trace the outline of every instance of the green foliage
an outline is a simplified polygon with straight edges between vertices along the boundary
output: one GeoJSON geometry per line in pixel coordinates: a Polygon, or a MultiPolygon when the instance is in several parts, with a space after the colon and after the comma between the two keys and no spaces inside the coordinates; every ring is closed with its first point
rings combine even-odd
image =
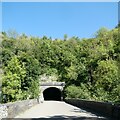
{"type": "Polygon", "coordinates": [[[2,92],[3,102],[9,102],[18,100],[34,98],[38,97],[39,92],[39,77],[40,69],[38,60],[35,58],[33,53],[32,52],[32,44],[34,47],[34,43],[30,39],[29,41],[25,35],[23,35],[19,37],[15,40],[14,41],[12,37],[9,38],[5,33],[5,36],[3,37],[2,46],[3,47],[2,54],[1,58],[2,58],[4,74],[2,80],[2,92]]]}
{"type": "Polygon", "coordinates": [[[21,85],[21,81],[24,80],[26,73],[26,72],[25,68],[23,64],[20,64],[19,60],[15,55],[9,62],[8,60],[8,64],[4,69],[5,75],[3,76],[2,85],[2,86],[3,102],[7,102],[19,100],[23,98],[22,94],[21,85]]]}
{"type": "Polygon", "coordinates": [[[64,40],[67,40],[67,36],[68,38],[67,34],[64,34],[64,40]]]}
{"type": "Polygon", "coordinates": [[[99,38],[105,37],[107,33],[109,30],[107,28],[103,27],[99,29],[96,33],[96,37],[101,37],[99,38]]]}
{"type": "Polygon", "coordinates": [[[66,88],[67,98],[75,98],[86,99],[90,100],[91,98],[90,97],[90,93],[88,87],[87,89],[88,86],[84,84],[81,84],[81,85],[77,87],[78,86],[73,85],[69,86],[66,88]]]}
{"type": "Polygon", "coordinates": [[[111,101],[116,103],[120,103],[120,83],[115,87],[117,88],[114,88],[110,97],[110,99],[111,101]]]}
{"type": "Polygon", "coordinates": [[[119,57],[118,57],[120,53],[118,52],[120,47],[117,46],[119,46],[118,29],[113,29],[115,30],[110,31],[106,29],[102,28],[97,33],[96,38],[87,40],[88,39],[83,39],[81,42],[79,56],[77,56],[80,63],[77,67],[79,66],[80,67],[82,62],[82,66],[79,71],[77,78],[77,80],[69,83],[74,84],[76,85],[71,87],[71,86],[66,88],[66,91],[67,97],[74,98],[78,98],[95,100],[99,101],[118,102],[120,101],[119,93],[120,91],[119,87],[120,83],[120,75],[119,77],[120,72],[119,65],[120,67],[119,61],[120,61],[119,57]],[[88,87],[81,87],[81,83],[83,83],[88,87]],[[84,94],[88,94],[88,96],[85,96],[84,98],[84,94]],[[85,90],[89,87],[89,91],[85,90]],[[81,94],[81,90],[83,94],[84,93],[83,95],[81,94]]]}
{"type": "Polygon", "coordinates": [[[98,62],[98,67],[97,67],[95,72],[94,73],[95,78],[97,82],[96,81],[96,86],[99,86],[104,88],[105,90],[110,91],[115,87],[117,86],[115,85],[119,83],[117,81],[119,80],[118,69],[117,64],[116,66],[116,61],[110,60],[105,60],[107,61],[102,61],[98,62]]]}
{"type": "Polygon", "coordinates": [[[39,72],[40,74],[39,64],[38,60],[34,58],[35,57],[29,55],[29,54],[22,52],[19,56],[19,58],[21,62],[22,63],[24,64],[26,71],[26,75],[24,81],[22,81],[22,88],[21,88],[23,92],[24,90],[25,94],[27,90],[27,94],[24,99],[27,98],[36,98],[39,94],[40,90],[39,92],[39,72]]]}
{"type": "Polygon", "coordinates": [[[72,98],[77,98],[93,100],[101,101],[116,102],[120,102],[120,60],[120,42],[119,38],[118,31],[119,26],[112,30],[109,30],[105,28],[102,28],[96,32],[95,38],[85,39],[80,39],[74,36],[72,38],[68,38],[66,34],[64,36],[64,40],[57,39],[53,40],[44,36],[42,38],[34,37],[29,37],[24,34],[18,36],[15,32],[7,34],[4,31],[2,34],[2,39],[3,37],[1,48],[2,48],[1,59],[2,59],[4,75],[3,76],[3,101],[5,102],[16,101],[14,100],[36,98],[39,94],[39,82],[40,76],[45,75],[48,77],[51,76],[56,77],[55,80],[60,81],[65,81],[66,85],[66,96],[72,98]]]}

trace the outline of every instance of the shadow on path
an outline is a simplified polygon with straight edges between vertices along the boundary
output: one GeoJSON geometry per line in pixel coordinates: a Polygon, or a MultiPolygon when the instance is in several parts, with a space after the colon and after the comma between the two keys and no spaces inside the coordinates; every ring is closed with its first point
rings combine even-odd
{"type": "Polygon", "coordinates": [[[47,116],[46,118],[42,117],[44,118],[5,118],[1,120],[45,120],[47,119],[52,120],[112,120],[110,119],[105,118],[93,117],[83,117],[69,116],[61,115],[58,115],[54,116],[47,116]]]}
{"type": "Polygon", "coordinates": [[[91,117],[81,117],[71,116],[67,116],[61,115],[59,116],[52,116],[48,118],[41,118],[31,119],[34,120],[44,119],[57,120],[65,120],[63,119],[70,120],[109,120],[105,118],[101,118],[91,117]]]}

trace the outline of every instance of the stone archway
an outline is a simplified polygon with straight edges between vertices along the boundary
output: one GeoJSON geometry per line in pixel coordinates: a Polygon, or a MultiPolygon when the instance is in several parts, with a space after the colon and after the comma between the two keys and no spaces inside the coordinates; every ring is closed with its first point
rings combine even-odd
{"type": "Polygon", "coordinates": [[[57,88],[53,87],[50,87],[46,89],[43,91],[43,94],[44,100],[54,100],[61,101],[61,95],[62,95],[61,91],[57,88]]]}
{"type": "Polygon", "coordinates": [[[63,90],[64,86],[65,86],[65,82],[42,82],[40,85],[40,96],[39,101],[42,102],[45,100],[59,100],[59,101],[63,100],[63,92],[62,94],[63,90]]]}

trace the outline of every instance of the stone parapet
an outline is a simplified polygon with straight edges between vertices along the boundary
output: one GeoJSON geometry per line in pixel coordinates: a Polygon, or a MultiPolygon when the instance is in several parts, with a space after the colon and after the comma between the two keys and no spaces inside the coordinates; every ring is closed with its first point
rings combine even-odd
{"type": "Polygon", "coordinates": [[[5,118],[13,118],[19,114],[23,112],[33,106],[37,104],[38,104],[38,100],[36,99],[30,99],[32,100],[27,100],[12,102],[13,103],[0,104],[0,119],[5,118]]]}
{"type": "Polygon", "coordinates": [[[110,120],[120,120],[120,105],[116,105],[111,103],[105,102],[90,101],[86,100],[74,99],[65,99],[65,103],[66,102],[70,104],[81,108],[85,108],[93,111],[94,112],[100,113],[101,114],[105,116],[110,118],[110,120]]]}
{"type": "Polygon", "coordinates": [[[6,105],[1,105],[0,103],[0,119],[5,118],[8,116],[8,110],[6,105]]]}

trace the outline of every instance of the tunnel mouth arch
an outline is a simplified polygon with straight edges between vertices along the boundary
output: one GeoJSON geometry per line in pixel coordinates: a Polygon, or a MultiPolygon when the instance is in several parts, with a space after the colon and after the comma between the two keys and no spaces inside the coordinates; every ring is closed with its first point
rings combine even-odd
{"type": "Polygon", "coordinates": [[[43,94],[44,100],[50,100],[61,101],[61,90],[55,87],[50,87],[46,89],[43,91],[43,94]]]}

